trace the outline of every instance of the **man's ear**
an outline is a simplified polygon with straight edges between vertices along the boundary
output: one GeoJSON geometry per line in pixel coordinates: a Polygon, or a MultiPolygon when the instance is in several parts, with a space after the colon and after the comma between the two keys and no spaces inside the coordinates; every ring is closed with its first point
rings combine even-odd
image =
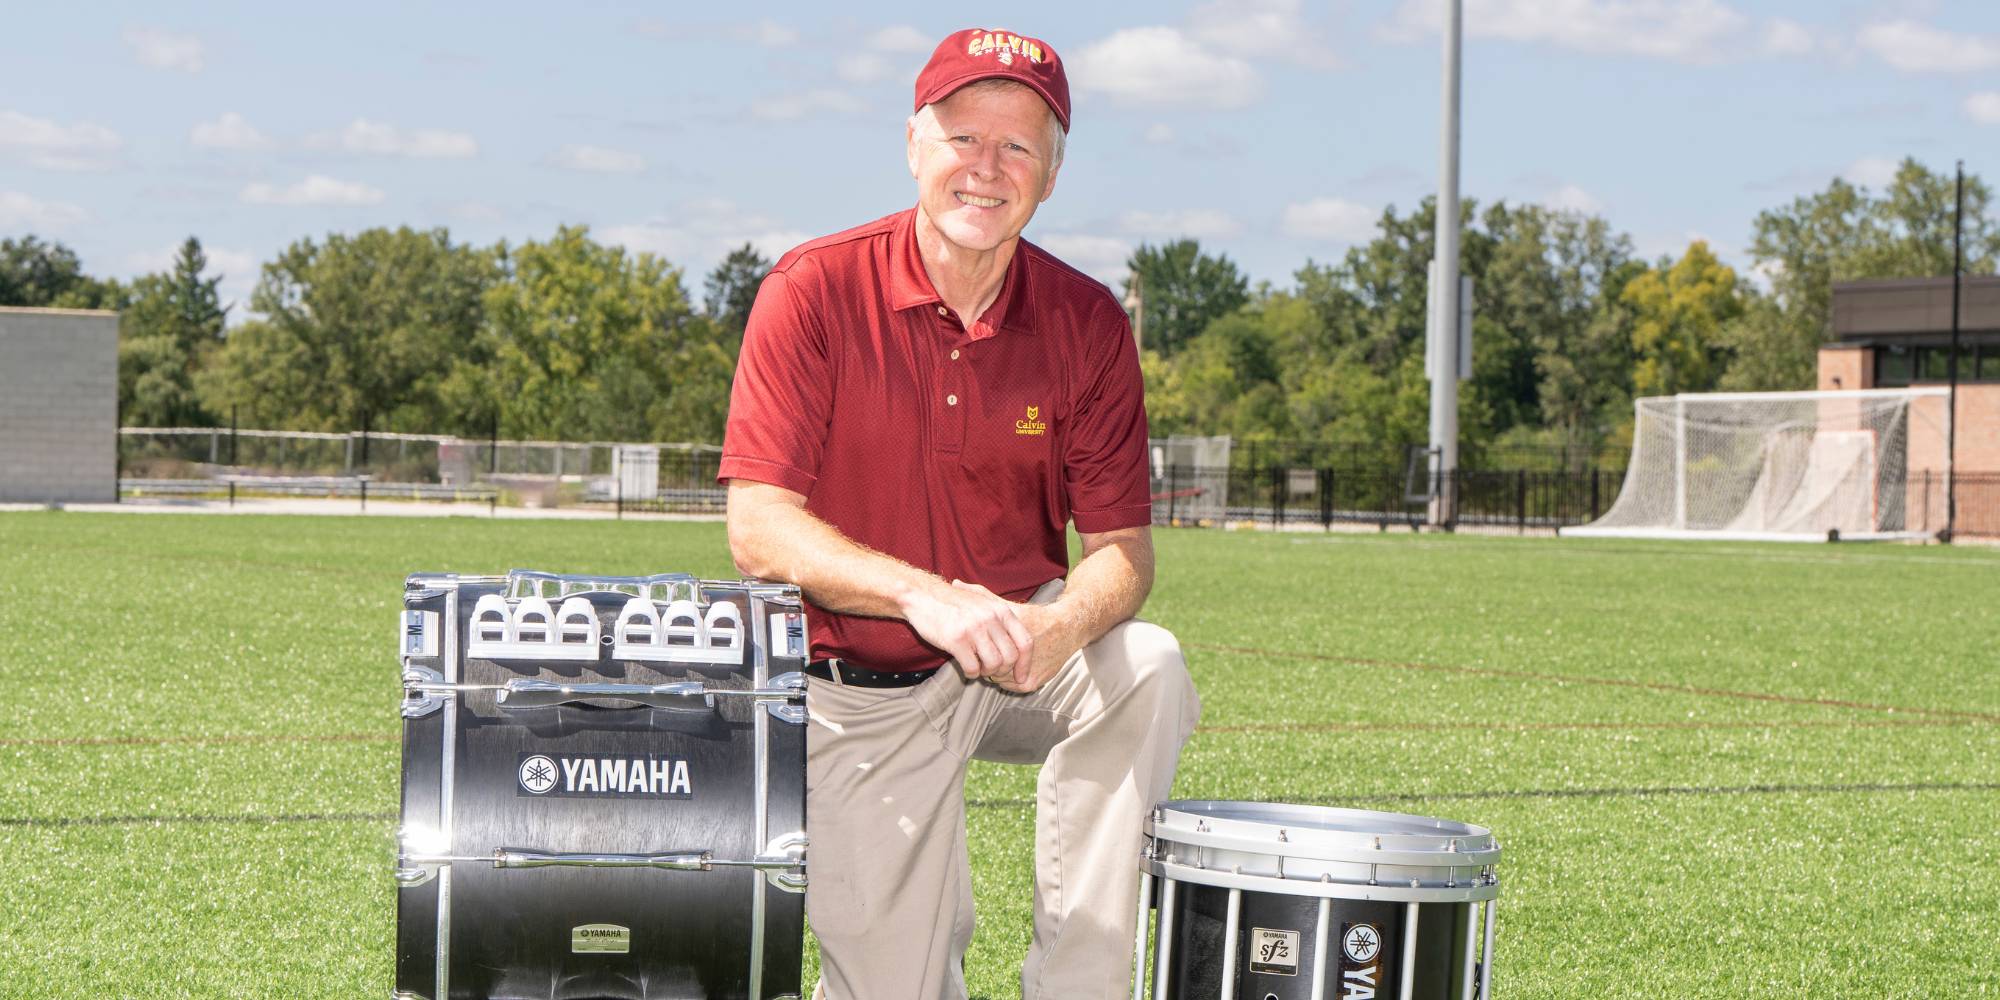
{"type": "Polygon", "coordinates": [[[906,121],[906,159],[910,173],[913,178],[918,177],[920,154],[918,136],[915,117],[913,116],[906,121]]]}

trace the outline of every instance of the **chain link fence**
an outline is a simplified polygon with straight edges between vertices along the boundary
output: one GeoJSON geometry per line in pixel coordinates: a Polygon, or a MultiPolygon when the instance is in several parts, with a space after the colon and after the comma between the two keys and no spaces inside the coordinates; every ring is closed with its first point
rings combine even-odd
{"type": "Polygon", "coordinates": [[[724,492],[714,479],[721,448],[706,444],[532,441],[393,433],[277,431],[223,428],[122,428],[119,453],[121,496],[303,496],[335,498],[368,496],[414,500],[477,500],[529,507],[618,506],[681,512],[721,512],[724,492]],[[649,492],[626,495],[637,479],[619,475],[619,457],[647,455],[653,469],[649,492]]]}

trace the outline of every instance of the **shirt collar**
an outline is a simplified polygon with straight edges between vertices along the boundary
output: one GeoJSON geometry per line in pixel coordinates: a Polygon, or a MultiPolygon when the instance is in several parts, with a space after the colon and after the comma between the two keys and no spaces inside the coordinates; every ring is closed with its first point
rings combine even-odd
{"type": "MultiPolygon", "coordinates": [[[[943,304],[923,267],[915,231],[916,208],[911,208],[898,216],[890,234],[889,261],[889,305],[896,311],[943,304]]],[[[994,302],[968,332],[972,340],[986,339],[1003,331],[1032,333],[1023,316],[1026,295],[1020,292],[1025,279],[1024,256],[1033,250],[1024,239],[1018,244],[994,302]]]]}

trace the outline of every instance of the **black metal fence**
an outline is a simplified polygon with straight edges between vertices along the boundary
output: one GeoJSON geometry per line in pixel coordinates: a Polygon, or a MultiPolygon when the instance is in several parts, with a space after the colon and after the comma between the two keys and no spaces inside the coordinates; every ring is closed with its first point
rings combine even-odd
{"type": "MultiPolygon", "coordinates": [[[[1272,466],[1263,468],[1166,468],[1154,479],[1153,502],[1156,524],[1211,526],[1248,522],[1273,526],[1348,523],[1416,525],[1426,520],[1432,478],[1419,472],[1414,480],[1396,471],[1272,466]]],[[[1581,471],[1458,471],[1449,479],[1457,501],[1457,524],[1511,526],[1522,530],[1583,524],[1596,519],[1611,505],[1623,480],[1623,470],[1592,469],[1581,471]]]]}
{"type": "MultiPolygon", "coordinates": [[[[1426,522],[1432,485],[1422,472],[1413,480],[1394,471],[1274,466],[1261,468],[1211,468],[1171,466],[1156,471],[1152,491],[1155,524],[1181,526],[1221,526],[1248,524],[1271,527],[1348,524],[1415,527],[1426,522]]],[[[1447,480],[1456,501],[1455,524],[1529,531],[1589,524],[1604,514],[1615,501],[1624,481],[1624,469],[1597,468],[1578,471],[1525,470],[1459,470],[1447,480]]],[[[2000,472],[1958,473],[1955,484],[1956,507],[1955,534],[1970,538],[2000,538],[2000,472]]],[[[1947,483],[1943,473],[1918,473],[1894,488],[1908,491],[1903,524],[1883,525],[1883,529],[1939,534],[1947,527],[1947,483]]]]}

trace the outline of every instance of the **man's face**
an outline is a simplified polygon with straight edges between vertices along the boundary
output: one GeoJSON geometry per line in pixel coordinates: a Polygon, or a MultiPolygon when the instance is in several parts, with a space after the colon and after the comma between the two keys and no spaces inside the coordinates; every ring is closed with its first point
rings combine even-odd
{"type": "Polygon", "coordinates": [[[1018,236],[1054,187],[1051,111],[1041,97],[1026,86],[959,89],[934,106],[937,129],[929,135],[910,127],[907,139],[909,166],[918,184],[920,205],[935,227],[950,242],[969,250],[988,251],[1018,236]]]}

